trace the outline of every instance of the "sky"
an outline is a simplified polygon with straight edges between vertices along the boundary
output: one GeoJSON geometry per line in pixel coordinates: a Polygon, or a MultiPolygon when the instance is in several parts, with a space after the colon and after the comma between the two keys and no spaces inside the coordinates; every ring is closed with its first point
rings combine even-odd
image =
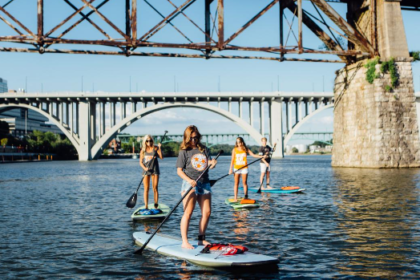
{"type": "MultiPolygon", "coordinates": [[[[109,56],[12,53],[0,52],[0,77],[6,79],[10,89],[26,88],[28,92],[65,92],[86,91],[123,92],[135,91],[158,92],[196,92],[200,93],[221,91],[226,92],[269,92],[275,91],[294,92],[332,92],[336,70],[342,68],[344,64],[326,63],[282,62],[254,60],[233,60],[137,57],[109,56]]],[[[168,109],[148,116],[129,126],[124,132],[135,134],[162,134],[164,130],[168,130],[173,134],[181,134],[187,125],[196,124],[203,133],[243,132],[240,128],[229,121],[213,113],[196,109],[168,109]]],[[[276,7],[266,13],[231,43],[246,46],[267,46],[278,45],[278,8],[276,7]]],[[[225,0],[225,38],[232,34],[271,1],[241,0],[239,6],[237,0],[225,0]]],[[[32,30],[36,30],[36,0],[31,0],[17,0],[5,8],[32,30]]],[[[45,0],[45,30],[50,30],[74,11],[63,1],[45,0]]],[[[410,51],[420,50],[420,13],[404,11],[403,17],[410,51]]],[[[333,110],[329,109],[319,114],[304,125],[298,132],[333,131],[333,110]]],[[[139,0],[139,34],[143,34],[162,19],[144,2],[139,0]]],[[[119,1],[111,1],[99,10],[124,30],[124,8],[119,1]]],[[[202,42],[204,35],[184,17],[180,16],[172,22],[195,42],[202,42]]],[[[103,38],[89,23],[85,22],[66,35],[65,38],[103,39],[103,38]]],[[[156,34],[151,41],[181,43],[187,42],[175,29],[168,25],[156,34]]],[[[184,11],[188,16],[202,26],[203,0],[199,0],[184,11]]],[[[304,27],[303,32],[303,46],[318,49],[323,43],[304,27]]],[[[150,1],[165,16],[174,10],[167,0],[150,1]]],[[[121,37],[94,14],[91,19],[114,38],[121,37]]],[[[413,63],[413,73],[415,90],[420,92],[420,63],[413,63]]],[[[0,20],[0,36],[15,35],[14,31],[0,20]]],[[[344,4],[330,4],[344,17],[346,9],[344,4]]],[[[309,1],[304,1],[304,9],[314,14],[316,13],[309,1]]],[[[302,55],[299,57],[326,58],[337,59],[333,56],[317,55],[302,55]]],[[[0,47],[25,47],[27,46],[8,43],[0,43],[0,47]]],[[[293,45],[297,43],[291,33],[287,45],[293,45]]],[[[290,12],[286,12],[287,22],[291,23],[293,17],[290,12]]],[[[67,49],[76,48],[75,46],[61,45],[55,48],[67,49]]],[[[313,142],[308,140],[293,140],[293,144],[313,142]]],[[[81,7],[81,1],[72,0],[76,6],[81,7]]],[[[181,5],[184,0],[174,0],[175,5],[181,5]]],[[[63,26],[70,26],[78,17],[63,26]]],[[[9,1],[0,0],[0,6],[9,1]]],[[[94,47],[81,46],[87,50],[94,47]]],[[[178,52],[191,53],[185,49],[178,52]]],[[[59,30],[51,35],[58,36],[59,30]]],[[[215,4],[211,10],[214,16],[215,4]]],[[[257,120],[253,127],[258,128],[257,120]]],[[[292,24],[296,28],[296,20],[292,24]]],[[[156,50],[166,52],[166,49],[156,50]]],[[[246,54],[240,51],[238,55],[246,54]]]]}

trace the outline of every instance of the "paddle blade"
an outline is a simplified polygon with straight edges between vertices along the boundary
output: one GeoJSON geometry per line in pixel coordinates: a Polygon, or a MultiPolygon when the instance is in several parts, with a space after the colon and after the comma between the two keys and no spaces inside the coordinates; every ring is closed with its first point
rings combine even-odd
{"type": "Polygon", "coordinates": [[[129,199],[126,204],[126,207],[131,208],[135,207],[137,199],[137,193],[133,193],[133,194],[129,199]]]}
{"type": "Polygon", "coordinates": [[[212,187],[217,181],[218,180],[210,180],[210,186],[212,187]]]}
{"type": "Polygon", "coordinates": [[[261,188],[259,188],[257,192],[257,193],[261,193],[261,188]]]}
{"type": "Polygon", "coordinates": [[[139,249],[134,251],[134,254],[138,254],[141,255],[144,249],[144,246],[143,246],[139,249]]]}

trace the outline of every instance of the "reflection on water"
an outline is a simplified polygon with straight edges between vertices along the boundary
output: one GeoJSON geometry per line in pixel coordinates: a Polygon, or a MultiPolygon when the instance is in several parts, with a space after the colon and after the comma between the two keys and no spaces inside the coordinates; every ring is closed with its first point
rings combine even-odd
{"type": "Polygon", "coordinates": [[[348,262],[337,265],[343,274],[364,277],[399,278],[405,276],[417,278],[420,276],[418,260],[412,258],[418,254],[419,237],[418,233],[420,229],[418,205],[419,190],[415,183],[418,178],[418,170],[381,170],[359,169],[346,169],[338,168],[333,170],[337,188],[337,192],[334,193],[334,202],[338,208],[337,217],[338,231],[344,232],[346,236],[345,243],[340,249],[344,256],[348,258],[348,262]],[[414,269],[410,272],[405,269],[408,264],[413,265],[414,269]]]}
{"type": "MultiPolygon", "coordinates": [[[[297,185],[307,190],[302,194],[281,195],[265,193],[250,193],[250,198],[259,200],[260,208],[235,211],[223,201],[233,194],[233,178],[229,176],[213,185],[212,214],[206,236],[210,242],[242,244],[254,252],[279,258],[278,271],[224,271],[200,267],[146,250],[140,255],[135,255],[132,234],[136,231],[155,231],[161,221],[131,222],[130,215],[135,210],[124,207],[126,202],[142,179],[137,160],[102,160],[85,163],[77,162],[58,162],[6,164],[0,166],[0,279],[30,278],[71,279],[225,279],[328,278],[419,278],[420,224],[420,169],[388,170],[331,168],[330,156],[294,156],[279,160],[273,160],[271,166],[271,186],[297,185]]],[[[176,175],[175,158],[166,158],[161,162],[160,201],[171,208],[180,200],[181,179],[176,175]]],[[[180,238],[179,224],[183,211],[179,206],[159,232],[180,238]]],[[[217,168],[210,171],[210,178],[214,179],[226,174],[230,165],[230,157],[219,157],[217,168]]],[[[191,219],[189,237],[192,242],[197,239],[200,213],[198,206],[191,219]]],[[[250,187],[259,187],[259,165],[251,165],[248,182],[250,187]]]]}

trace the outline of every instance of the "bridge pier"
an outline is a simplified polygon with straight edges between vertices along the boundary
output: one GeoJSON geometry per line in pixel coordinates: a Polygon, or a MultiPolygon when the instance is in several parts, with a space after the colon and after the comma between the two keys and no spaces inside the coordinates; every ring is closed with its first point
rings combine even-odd
{"type": "MultiPolygon", "coordinates": [[[[350,65],[339,71],[336,79],[335,92],[334,130],[334,147],[332,157],[332,166],[341,167],[390,168],[420,167],[419,133],[413,83],[411,63],[401,58],[396,64],[399,77],[399,85],[389,93],[384,87],[392,82],[389,74],[383,75],[370,84],[366,81],[366,69],[362,62],[350,65]]],[[[379,72],[379,64],[376,71],[379,72]]]]}
{"type": "MultiPolygon", "coordinates": [[[[366,64],[366,60],[349,65],[337,72],[334,91],[335,99],[334,128],[334,146],[332,160],[332,166],[379,168],[391,168],[420,167],[419,134],[411,64],[412,60],[409,55],[400,6],[400,1],[392,0],[377,0],[376,4],[377,14],[377,28],[378,36],[371,43],[379,53],[382,63],[394,58],[396,71],[394,78],[398,79],[397,83],[392,85],[391,73],[381,73],[379,64],[376,65],[372,84],[368,82],[366,64]]],[[[354,21],[367,20],[368,14],[360,14],[354,21]]]]}
{"type": "Polygon", "coordinates": [[[78,109],[79,119],[77,120],[79,129],[79,135],[80,139],[78,152],[79,154],[79,161],[88,161],[92,160],[91,148],[93,141],[92,139],[94,135],[95,126],[92,125],[92,121],[95,121],[94,114],[95,116],[95,104],[91,102],[85,101],[79,101],[78,105],[78,109]]]}

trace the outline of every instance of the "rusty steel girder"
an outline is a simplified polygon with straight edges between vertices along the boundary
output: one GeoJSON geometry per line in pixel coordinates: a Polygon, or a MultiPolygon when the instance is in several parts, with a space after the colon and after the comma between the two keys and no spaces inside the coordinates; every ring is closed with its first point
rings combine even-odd
{"type": "MultiPolygon", "coordinates": [[[[167,0],[174,10],[166,16],[156,8],[152,0],[117,0],[119,5],[123,5],[125,14],[125,28],[120,27],[102,12],[101,8],[112,0],[57,0],[67,4],[73,11],[59,23],[49,30],[45,30],[44,19],[45,15],[44,8],[45,4],[44,0],[25,0],[37,2],[37,16],[36,31],[29,28],[7,9],[10,4],[22,0],[9,0],[3,5],[0,0],[0,22],[4,23],[18,34],[12,35],[0,34],[0,42],[33,45],[31,48],[14,48],[0,46],[0,52],[11,52],[87,54],[170,57],[237,59],[255,59],[279,61],[301,61],[345,63],[360,58],[375,56],[375,37],[367,38],[353,26],[345,21],[325,0],[309,0],[314,4],[321,19],[316,18],[303,9],[302,0],[270,0],[266,6],[235,32],[225,38],[225,0],[186,0],[180,5],[176,5],[173,0],[167,0]],[[232,44],[233,40],[242,35],[244,31],[270,10],[279,7],[279,46],[265,46],[261,47],[241,46],[232,44]],[[138,14],[138,2],[144,2],[156,12],[161,18],[152,28],[143,34],[138,34],[138,20],[142,15],[138,14]],[[85,21],[95,28],[105,38],[100,40],[65,38],[68,33],[85,21]],[[323,25],[327,25],[319,10],[336,24],[343,34],[337,33],[359,48],[356,49],[344,49],[333,33],[331,38],[314,20],[318,21],[323,25]],[[183,36],[188,43],[155,42],[150,39],[166,26],[170,26],[183,36]],[[193,42],[180,27],[176,27],[173,20],[179,16],[183,16],[203,34],[203,42],[193,42]],[[326,50],[306,48],[303,43],[303,24],[326,45],[326,50]],[[185,11],[193,4],[200,1],[204,3],[204,11],[203,22],[198,24],[186,15],[185,11]],[[285,43],[284,36],[284,12],[285,8],[292,12],[298,23],[298,35],[294,35],[293,24],[287,21],[289,28],[285,43]],[[84,45],[112,47],[118,50],[109,50],[52,49],[60,44],[84,46],[84,45]],[[338,59],[321,59],[286,57],[291,54],[305,54],[336,55],[338,59]],[[223,55],[224,51],[257,52],[259,55],[223,55]],[[157,52],[137,51],[138,48],[173,49],[175,52],[157,52]],[[288,40],[291,33],[296,39],[296,45],[288,45],[288,40]],[[121,38],[113,38],[102,25],[106,25],[109,30],[117,34],[121,38]],[[177,53],[175,49],[182,49],[199,53],[177,53]],[[101,20],[102,27],[92,19],[91,15],[96,15],[96,21],[101,20]],[[212,4],[216,6],[214,15],[210,12],[212,4]],[[80,19],[74,21],[79,15],[80,19]]],[[[375,8],[367,7],[375,18],[375,8]]],[[[335,29],[326,26],[330,32],[335,29]]],[[[335,2],[347,2],[345,1],[331,1],[335,2]]]]}

